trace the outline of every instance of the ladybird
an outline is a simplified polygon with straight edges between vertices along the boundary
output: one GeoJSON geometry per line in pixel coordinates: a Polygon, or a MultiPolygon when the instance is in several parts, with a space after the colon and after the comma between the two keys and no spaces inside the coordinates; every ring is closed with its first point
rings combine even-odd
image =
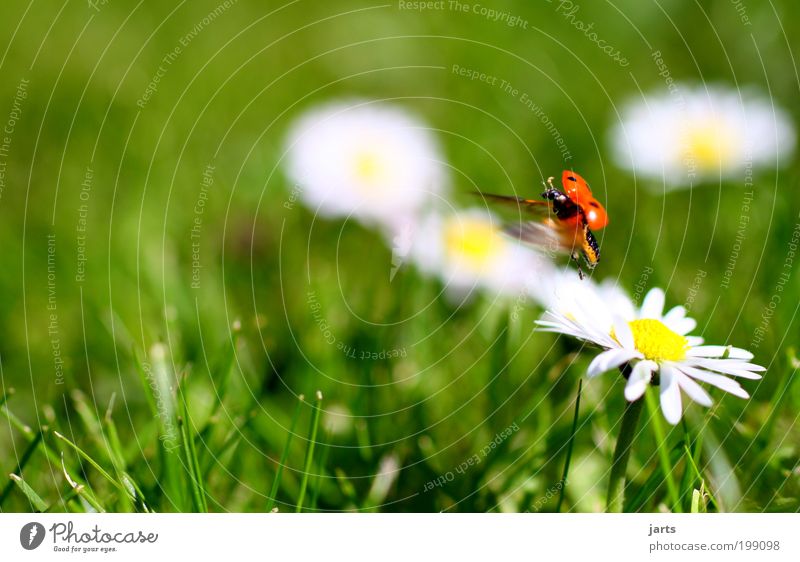
{"type": "Polygon", "coordinates": [[[594,196],[588,184],[585,179],[575,172],[570,170],[564,170],[562,173],[562,184],[565,194],[578,206],[582,209],[589,227],[593,230],[599,230],[608,225],[608,216],[604,208],[594,196]]]}
{"type": "Polygon", "coordinates": [[[584,276],[578,256],[582,256],[589,269],[594,269],[600,258],[600,249],[592,230],[603,229],[608,223],[608,216],[604,208],[594,196],[587,182],[578,174],[570,170],[564,170],[562,174],[562,190],[557,189],[553,184],[554,177],[547,178],[545,191],[541,195],[544,200],[528,199],[510,196],[476,193],[485,199],[516,206],[518,210],[527,212],[528,220],[509,222],[503,229],[507,234],[528,245],[549,251],[554,250],[567,254],[576,262],[581,280],[584,276]]]}

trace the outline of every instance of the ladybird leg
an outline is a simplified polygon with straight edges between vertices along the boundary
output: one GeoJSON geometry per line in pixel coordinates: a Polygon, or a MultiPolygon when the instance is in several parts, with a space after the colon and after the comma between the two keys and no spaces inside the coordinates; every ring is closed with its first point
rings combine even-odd
{"type": "Polygon", "coordinates": [[[577,268],[580,280],[583,280],[585,276],[584,275],[581,265],[580,259],[578,255],[574,252],[570,253],[570,257],[574,262],[577,268]]]}

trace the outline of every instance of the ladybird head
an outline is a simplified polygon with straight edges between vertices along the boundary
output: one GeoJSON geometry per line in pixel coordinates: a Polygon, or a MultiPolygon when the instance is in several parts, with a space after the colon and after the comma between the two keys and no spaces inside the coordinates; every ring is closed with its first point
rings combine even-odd
{"type": "Polygon", "coordinates": [[[570,170],[564,170],[562,174],[562,184],[565,192],[583,211],[590,229],[597,230],[604,228],[608,223],[608,216],[603,206],[595,199],[587,182],[578,174],[570,170]]]}

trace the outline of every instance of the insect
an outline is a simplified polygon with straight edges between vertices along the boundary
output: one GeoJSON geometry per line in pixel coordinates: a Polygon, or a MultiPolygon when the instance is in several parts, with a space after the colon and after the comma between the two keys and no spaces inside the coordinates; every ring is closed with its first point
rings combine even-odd
{"type": "MultiPolygon", "coordinates": [[[[588,184],[579,174],[569,170],[562,171],[562,184],[566,195],[582,210],[589,228],[595,230],[599,230],[608,225],[608,217],[606,212],[602,205],[594,197],[588,184]]],[[[552,177],[548,179],[549,189],[554,190],[552,183],[552,177]]]]}
{"type": "Polygon", "coordinates": [[[526,199],[517,197],[479,193],[484,198],[515,206],[530,217],[526,220],[513,222],[504,227],[505,232],[524,243],[553,252],[566,253],[576,262],[580,279],[584,277],[580,262],[581,255],[588,269],[594,269],[600,258],[599,246],[592,231],[604,228],[608,223],[608,216],[604,208],[593,195],[587,182],[578,174],[570,170],[564,170],[562,174],[562,190],[557,189],[553,184],[554,177],[547,178],[545,191],[541,195],[545,200],[526,199]]]}

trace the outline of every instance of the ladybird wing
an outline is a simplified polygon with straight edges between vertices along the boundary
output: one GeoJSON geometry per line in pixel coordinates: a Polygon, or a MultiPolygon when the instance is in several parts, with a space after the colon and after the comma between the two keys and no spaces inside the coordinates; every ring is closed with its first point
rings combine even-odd
{"type": "Polygon", "coordinates": [[[579,206],[587,205],[593,198],[592,191],[585,179],[578,174],[570,170],[564,170],[562,174],[562,184],[565,191],[579,206]]]}
{"type": "Polygon", "coordinates": [[[567,189],[571,187],[580,191],[591,193],[591,189],[589,186],[587,181],[579,174],[571,170],[564,170],[562,173],[562,184],[565,189],[567,189]]]}
{"type": "Polygon", "coordinates": [[[529,216],[544,218],[551,215],[551,207],[549,202],[540,200],[528,199],[512,196],[494,194],[490,194],[479,192],[473,192],[473,194],[481,197],[486,201],[499,204],[506,208],[508,212],[516,208],[517,214],[524,213],[529,216]]]}
{"type": "Polygon", "coordinates": [[[560,253],[569,253],[572,248],[572,243],[568,236],[564,236],[564,231],[553,223],[529,221],[521,223],[509,224],[505,225],[503,229],[505,234],[523,244],[547,251],[556,251],[560,253]]]}

